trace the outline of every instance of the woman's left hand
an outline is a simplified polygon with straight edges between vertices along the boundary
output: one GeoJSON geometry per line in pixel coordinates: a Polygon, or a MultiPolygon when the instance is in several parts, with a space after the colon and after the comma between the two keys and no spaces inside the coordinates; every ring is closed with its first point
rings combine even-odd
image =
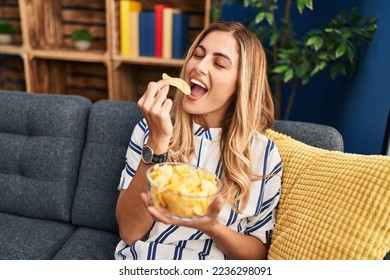
{"type": "Polygon", "coordinates": [[[217,196],[213,202],[209,205],[208,211],[205,215],[197,219],[189,220],[182,220],[170,218],[159,211],[155,207],[151,205],[148,195],[146,193],[142,193],[141,196],[143,201],[149,212],[155,221],[158,221],[167,224],[171,224],[193,228],[202,231],[211,231],[212,227],[222,224],[219,218],[219,214],[222,209],[224,205],[224,200],[221,195],[217,196]]]}
{"type": "Polygon", "coordinates": [[[150,204],[149,196],[145,193],[141,193],[142,200],[150,214],[154,220],[162,222],[166,224],[170,224],[192,228],[201,231],[210,237],[221,250],[228,259],[266,259],[268,250],[266,246],[259,239],[254,236],[239,233],[226,226],[219,218],[219,214],[224,206],[224,199],[219,195],[210,206],[206,215],[197,219],[191,220],[179,220],[170,218],[160,212],[150,204]]]}

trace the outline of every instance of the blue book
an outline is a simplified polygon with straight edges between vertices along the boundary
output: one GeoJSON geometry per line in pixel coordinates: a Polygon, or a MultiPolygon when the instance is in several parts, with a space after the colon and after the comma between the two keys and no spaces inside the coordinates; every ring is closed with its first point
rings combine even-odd
{"type": "Polygon", "coordinates": [[[155,17],[154,12],[148,11],[142,11],[144,12],[140,12],[139,17],[139,50],[140,56],[155,56],[155,17]]]}
{"type": "Polygon", "coordinates": [[[184,58],[185,53],[187,49],[188,43],[189,21],[189,17],[187,13],[174,13],[173,16],[173,24],[172,47],[172,58],[177,58],[179,59],[184,58]]]}

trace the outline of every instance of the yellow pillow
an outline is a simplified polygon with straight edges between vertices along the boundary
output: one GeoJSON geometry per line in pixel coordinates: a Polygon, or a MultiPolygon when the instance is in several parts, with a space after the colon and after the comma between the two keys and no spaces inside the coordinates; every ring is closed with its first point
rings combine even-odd
{"type": "Polygon", "coordinates": [[[326,150],[313,147],[271,130],[266,133],[270,139],[274,141],[280,152],[283,164],[282,194],[276,215],[276,224],[273,234],[268,259],[382,259],[390,249],[390,157],[375,155],[360,155],[326,150]]]}

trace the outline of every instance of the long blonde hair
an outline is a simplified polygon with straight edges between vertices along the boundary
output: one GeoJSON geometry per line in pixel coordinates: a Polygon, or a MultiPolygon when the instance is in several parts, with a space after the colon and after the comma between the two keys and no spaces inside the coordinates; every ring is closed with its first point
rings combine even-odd
{"type": "MultiPolygon", "coordinates": [[[[222,183],[224,197],[229,201],[236,212],[240,212],[245,208],[249,198],[250,185],[253,180],[250,145],[253,135],[257,132],[263,132],[268,128],[272,127],[274,122],[274,107],[267,77],[267,64],[265,52],[258,38],[241,24],[233,22],[212,23],[199,34],[188,51],[180,77],[184,78],[184,70],[196,47],[208,34],[214,31],[220,31],[232,33],[238,44],[239,58],[239,65],[237,85],[237,91],[229,107],[225,121],[222,127],[222,136],[220,146],[223,165],[222,183]]],[[[189,162],[191,157],[194,153],[193,130],[193,116],[185,112],[182,107],[183,94],[176,94],[174,100],[172,114],[174,125],[169,151],[169,157],[171,161],[184,162],[189,162]]]]}

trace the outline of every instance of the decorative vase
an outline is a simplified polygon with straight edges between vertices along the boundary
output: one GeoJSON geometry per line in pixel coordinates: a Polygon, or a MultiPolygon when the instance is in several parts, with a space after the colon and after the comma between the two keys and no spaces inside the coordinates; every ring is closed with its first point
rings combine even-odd
{"type": "Polygon", "coordinates": [[[0,34],[0,44],[8,44],[12,43],[13,36],[10,34],[0,34]]]}
{"type": "Polygon", "coordinates": [[[76,48],[80,50],[86,50],[90,48],[91,44],[91,42],[90,41],[82,40],[83,41],[78,41],[74,42],[76,48]]]}

